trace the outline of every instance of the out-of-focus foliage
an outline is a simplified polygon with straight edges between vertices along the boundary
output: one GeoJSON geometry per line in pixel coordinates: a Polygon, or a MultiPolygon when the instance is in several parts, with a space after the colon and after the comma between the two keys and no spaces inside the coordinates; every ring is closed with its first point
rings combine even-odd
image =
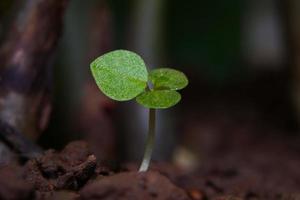
{"type": "Polygon", "coordinates": [[[13,6],[14,0],[1,0],[0,3],[0,43],[3,38],[7,28],[9,19],[10,15],[14,15],[11,12],[13,6]]]}
{"type": "Polygon", "coordinates": [[[13,2],[15,1],[11,0],[1,0],[0,3],[0,14],[1,16],[5,14],[9,11],[11,7],[13,2]]]}
{"type": "Polygon", "coordinates": [[[231,81],[243,79],[238,75],[242,70],[239,65],[240,57],[240,36],[242,4],[241,0],[215,1],[203,1],[191,0],[187,2],[183,2],[179,0],[175,0],[168,2],[167,9],[165,27],[166,32],[165,37],[167,43],[168,51],[174,60],[174,62],[180,66],[187,66],[195,68],[199,73],[203,77],[211,84],[216,85],[229,83],[231,81]]]}

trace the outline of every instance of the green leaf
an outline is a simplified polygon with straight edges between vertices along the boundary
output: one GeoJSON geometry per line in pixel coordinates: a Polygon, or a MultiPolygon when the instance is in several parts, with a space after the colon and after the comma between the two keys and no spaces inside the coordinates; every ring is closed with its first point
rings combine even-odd
{"type": "Polygon", "coordinates": [[[136,99],[137,102],[147,108],[151,108],[162,109],[171,107],[175,105],[180,101],[181,97],[181,96],[178,92],[171,90],[153,90],[151,91],[147,91],[139,95],[136,99]]]}
{"type": "Polygon", "coordinates": [[[91,63],[90,67],[94,78],[98,86],[103,93],[109,97],[115,100],[122,101],[129,100],[134,98],[142,92],[143,92],[147,84],[148,77],[148,73],[144,62],[140,56],[135,53],[125,50],[117,50],[105,54],[99,57],[91,63]]]}
{"type": "Polygon", "coordinates": [[[153,84],[155,89],[163,89],[178,90],[182,89],[188,85],[188,80],[184,73],[180,72],[180,71],[168,68],[158,68],[160,69],[156,69],[150,72],[149,77],[150,80],[153,84]]]}

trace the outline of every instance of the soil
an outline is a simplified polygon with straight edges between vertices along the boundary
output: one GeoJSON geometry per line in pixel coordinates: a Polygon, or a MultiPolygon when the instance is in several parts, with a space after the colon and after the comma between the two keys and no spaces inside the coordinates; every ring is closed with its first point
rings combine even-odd
{"type": "Polygon", "coordinates": [[[128,200],[205,200],[236,200],[245,199],[249,200],[260,199],[300,200],[300,161],[297,157],[299,152],[297,147],[290,151],[284,150],[281,143],[274,141],[255,146],[256,152],[247,146],[253,146],[250,139],[240,140],[244,150],[232,150],[231,154],[216,154],[206,159],[193,173],[165,163],[153,163],[150,170],[144,174],[136,172],[137,164],[126,164],[118,171],[114,171],[100,162],[89,149],[87,144],[82,141],[76,141],[69,144],[60,152],[53,150],[45,151],[43,155],[35,159],[30,160],[23,166],[10,165],[0,168],[0,199],[7,200],[94,200],[98,199],[109,200],[123,199],[128,200]]]}

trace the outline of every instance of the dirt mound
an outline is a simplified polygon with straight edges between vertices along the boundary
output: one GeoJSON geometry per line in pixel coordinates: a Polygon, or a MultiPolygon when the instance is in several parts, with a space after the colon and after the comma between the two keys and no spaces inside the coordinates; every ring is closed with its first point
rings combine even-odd
{"type": "Polygon", "coordinates": [[[252,157],[246,157],[244,153],[241,157],[232,152],[230,157],[210,157],[197,171],[188,173],[170,164],[152,163],[149,173],[138,173],[136,164],[124,165],[121,172],[114,171],[97,161],[95,156],[91,153],[86,142],[78,141],[69,144],[62,151],[48,150],[42,156],[30,160],[23,166],[10,165],[0,168],[0,200],[94,200],[98,199],[109,200],[117,199],[144,200],[236,200],[244,199],[249,200],[255,199],[296,200],[300,199],[299,190],[299,161],[290,154],[277,154],[271,152],[259,158],[260,152],[250,151],[252,157]],[[284,169],[284,174],[279,172],[284,169]]]}
{"type": "Polygon", "coordinates": [[[184,190],[174,185],[170,180],[159,173],[150,171],[145,173],[131,172],[125,172],[114,175],[94,182],[85,186],[80,192],[82,199],[87,200],[94,200],[98,199],[109,200],[117,199],[132,200],[150,199],[163,200],[189,200],[189,198],[184,190]]]}

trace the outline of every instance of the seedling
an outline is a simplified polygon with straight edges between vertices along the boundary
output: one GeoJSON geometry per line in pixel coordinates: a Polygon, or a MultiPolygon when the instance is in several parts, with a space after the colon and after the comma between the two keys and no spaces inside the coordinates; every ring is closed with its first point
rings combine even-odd
{"type": "Polygon", "coordinates": [[[149,109],[149,118],[148,133],[143,160],[139,169],[140,172],[148,171],[147,170],[149,166],[153,149],[155,136],[156,109],[165,109],[176,105],[181,99],[181,95],[176,91],[182,89],[188,85],[188,79],[182,72],[168,68],[161,68],[152,70],[149,74],[143,60],[140,56],[133,52],[125,50],[116,50],[111,52],[110,52],[103,55],[94,60],[90,65],[92,74],[100,90],[106,95],[112,99],[119,101],[127,101],[135,98],[136,101],[143,106],[149,109]]]}

